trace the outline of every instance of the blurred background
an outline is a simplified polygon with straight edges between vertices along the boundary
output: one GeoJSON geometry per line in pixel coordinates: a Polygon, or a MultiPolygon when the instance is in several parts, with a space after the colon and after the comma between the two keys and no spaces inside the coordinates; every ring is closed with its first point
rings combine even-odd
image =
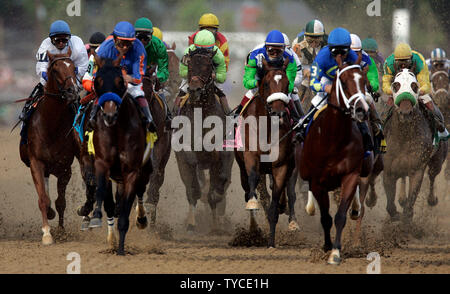
{"type": "Polygon", "coordinates": [[[282,0],[277,1],[267,0],[254,1],[240,0],[215,1],[199,0],[182,1],[172,0],[1,0],[0,7],[0,123],[9,124],[16,119],[22,105],[11,102],[28,96],[38,80],[35,74],[35,54],[42,40],[47,37],[50,24],[57,19],[63,19],[70,25],[72,33],[82,38],[87,43],[92,32],[99,31],[109,35],[118,21],[127,20],[134,24],[135,20],[143,16],[148,17],[163,33],[163,39],[168,43],[176,42],[177,46],[176,53],[180,57],[187,45],[187,37],[197,29],[198,20],[203,13],[211,12],[218,16],[220,23],[220,30],[229,40],[231,63],[225,88],[230,100],[230,106],[234,107],[243,95],[242,79],[245,57],[250,50],[263,41],[268,31],[278,29],[286,33],[292,41],[304,28],[308,21],[317,18],[323,22],[327,34],[338,25],[347,28],[350,32],[358,34],[361,38],[372,37],[377,40],[381,53],[386,57],[392,53],[395,42],[392,29],[396,22],[408,32],[406,37],[414,50],[418,50],[428,59],[432,49],[439,47],[448,52],[450,40],[450,0],[433,0],[429,1],[409,0],[282,0]],[[405,9],[409,14],[409,24],[397,19],[393,22],[396,9],[405,9]],[[373,16],[368,15],[371,6],[373,16]]]}

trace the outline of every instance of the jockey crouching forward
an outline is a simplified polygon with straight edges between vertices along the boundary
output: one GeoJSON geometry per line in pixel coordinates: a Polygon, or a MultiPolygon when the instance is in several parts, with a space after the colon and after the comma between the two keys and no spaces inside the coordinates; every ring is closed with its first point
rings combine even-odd
{"type": "Polygon", "coordinates": [[[162,85],[169,79],[168,60],[168,56],[166,47],[160,38],[154,37],[154,28],[152,22],[147,18],[143,17],[135,21],[136,38],[140,40],[144,46],[146,51],[147,61],[146,66],[148,71],[151,66],[157,66],[156,74],[150,78],[153,78],[154,91],[158,93],[164,104],[167,110],[166,119],[166,126],[170,126],[172,117],[167,104],[165,96],[161,90],[163,86],[162,85]]]}
{"type": "Polygon", "coordinates": [[[393,52],[386,60],[384,65],[383,86],[383,91],[388,95],[393,95],[391,85],[396,74],[403,69],[407,68],[415,74],[420,86],[419,91],[419,97],[418,101],[424,105],[428,109],[429,115],[425,115],[432,120],[430,123],[434,124],[436,129],[437,129],[439,138],[444,139],[448,138],[449,134],[445,127],[443,115],[433,101],[429,94],[431,89],[428,67],[424,58],[419,52],[411,50],[411,47],[405,43],[399,43],[393,52]]]}
{"type": "Polygon", "coordinates": [[[42,42],[37,52],[36,57],[37,61],[36,66],[36,73],[39,77],[40,81],[35,87],[30,95],[29,99],[26,103],[19,118],[20,120],[25,121],[29,110],[34,101],[43,95],[45,86],[48,78],[47,73],[48,65],[48,61],[47,51],[52,54],[63,54],[67,53],[69,48],[71,49],[71,54],[70,58],[73,62],[75,67],[77,79],[77,85],[80,86],[79,82],[88,68],[88,56],[83,41],[77,36],[71,34],[70,27],[65,21],[57,20],[50,25],[49,37],[42,42]]]}
{"type": "MultiPolygon", "coordinates": [[[[344,63],[351,64],[355,64],[358,58],[358,54],[351,49],[351,37],[349,32],[343,28],[337,28],[330,32],[327,45],[319,52],[314,61],[311,68],[311,77],[310,88],[318,94],[311,101],[312,105],[311,108],[319,109],[319,108],[327,103],[327,99],[326,96],[331,93],[332,84],[335,77],[338,66],[335,58],[340,54],[344,63]]],[[[362,134],[365,154],[367,154],[371,151],[373,151],[373,143],[366,123],[358,123],[358,126],[362,134]]],[[[362,55],[362,60],[360,65],[363,71],[367,66],[371,65],[371,61],[366,55],[362,55]]],[[[301,129],[301,135],[304,140],[305,137],[306,128],[312,117],[310,114],[305,120],[301,129]]]]}
{"type": "MultiPolygon", "coordinates": [[[[127,92],[138,102],[145,117],[145,122],[149,131],[154,132],[156,131],[156,127],[149,109],[148,103],[142,88],[142,80],[145,71],[146,57],[145,49],[142,43],[135,38],[135,30],[132,24],[123,20],[115,26],[112,36],[108,37],[99,48],[97,55],[103,59],[116,59],[120,56],[122,56],[120,65],[125,73],[124,75],[124,79],[128,84],[127,92]]],[[[95,118],[100,106],[97,103],[91,113],[89,124],[91,128],[95,125],[95,118]]]]}
{"type": "MultiPolygon", "coordinates": [[[[186,58],[190,51],[195,51],[198,47],[198,49],[202,48],[210,50],[216,52],[213,57],[214,71],[214,81],[217,88],[217,83],[224,83],[226,79],[226,66],[224,57],[222,53],[215,44],[215,39],[213,34],[209,31],[205,29],[197,33],[194,39],[194,43],[185,49],[183,57],[180,62],[179,73],[182,80],[179,93],[175,100],[174,111],[176,113],[178,113],[181,101],[181,97],[185,96],[188,91],[188,83],[187,79],[188,73],[188,66],[186,60],[186,58]]],[[[226,112],[225,108],[223,112],[226,112]]]]}
{"type": "MultiPolygon", "coordinates": [[[[263,77],[265,73],[263,71],[263,58],[267,61],[270,66],[277,67],[282,67],[286,59],[290,60],[286,69],[286,74],[289,81],[289,95],[293,92],[298,70],[297,64],[291,49],[286,50],[285,39],[282,33],[277,30],[272,30],[267,36],[264,45],[258,46],[250,52],[247,63],[245,66],[245,71],[243,79],[243,84],[245,88],[249,90],[243,98],[235,113],[236,116],[239,115],[246,103],[253,98],[258,91],[258,83],[263,77]]],[[[295,105],[291,98],[289,106],[295,124],[303,113],[298,98],[298,104],[295,105]],[[296,107],[299,109],[300,113],[298,113],[296,107]]],[[[301,64],[300,66],[300,73],[301,71],[301,64]]]]}

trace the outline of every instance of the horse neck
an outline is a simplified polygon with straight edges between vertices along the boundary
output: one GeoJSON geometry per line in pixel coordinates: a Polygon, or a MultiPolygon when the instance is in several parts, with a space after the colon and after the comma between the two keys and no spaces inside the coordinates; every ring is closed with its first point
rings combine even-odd
{"type": "MultiPolygon", "coordinates": [[[[415,145],[420,142],[414,141],[418,138],[422,136],[426,137],[431,130],[429,130],[428,122],[425,117],[417,106],[413,108],[413,111],[409,119],[404,121],[400,121],[400,115],[395,109],[392,118],[385,127],[387,135],[397,139],[396,141],[400,142],[400,144],[409,146],[413,140],[415,145]]],[[[429,137],[431,138],[431,134],[429,137]]]]}

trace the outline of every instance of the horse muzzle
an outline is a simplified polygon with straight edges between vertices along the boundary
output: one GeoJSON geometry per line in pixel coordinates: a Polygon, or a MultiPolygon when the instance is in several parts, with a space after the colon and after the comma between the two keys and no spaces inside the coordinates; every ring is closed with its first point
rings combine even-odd
{"type": "Polygon", "coordinates": [[[111,127],[114,126],[117,121],[118,116],[118,112],[113,112],[115,113],[103,113],[103,118],[104,122],[107,127],[111,127]]]}

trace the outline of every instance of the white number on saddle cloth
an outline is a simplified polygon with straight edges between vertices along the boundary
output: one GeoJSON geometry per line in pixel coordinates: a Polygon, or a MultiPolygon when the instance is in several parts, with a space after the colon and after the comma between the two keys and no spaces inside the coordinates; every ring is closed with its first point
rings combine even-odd
{"type": "MultiPolygon", "coordinates": [[[[391,86],[394,101],[397,102],[397,97],[403,94],[407,93],[411,95],[415,100],[415,105],[418,99],[419,93],[419,84],[414,74],[407,69],[403,69],[402,71],[396,74],[394,81],[391,86]]],[[[394,104],[398,107],[397,103],[394,104]]]]}

